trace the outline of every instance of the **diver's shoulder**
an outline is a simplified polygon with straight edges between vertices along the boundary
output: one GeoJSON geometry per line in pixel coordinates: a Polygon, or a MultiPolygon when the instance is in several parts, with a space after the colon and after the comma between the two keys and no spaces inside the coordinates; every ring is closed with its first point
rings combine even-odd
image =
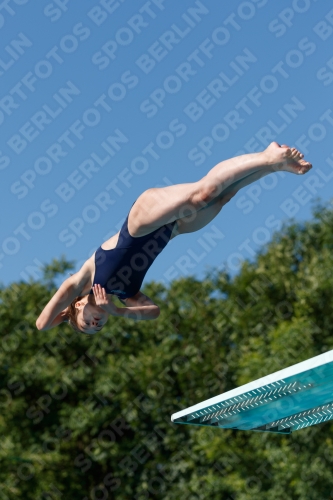
{"type": "Polygon", "coordinates": [[[82,295],[88,294],[91,288],[95,272],[95,252],[90,258],[86,260],[78,271],[74,274],[71,277],[78,287],[80,287],[82,291],[82,295]]]}

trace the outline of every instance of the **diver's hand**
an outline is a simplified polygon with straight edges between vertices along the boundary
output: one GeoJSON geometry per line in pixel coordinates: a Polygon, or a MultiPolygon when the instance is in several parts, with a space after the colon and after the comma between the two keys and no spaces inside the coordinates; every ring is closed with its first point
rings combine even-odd
{"type": "Polygon", "coordinates": [[[118,311],[118,309],[112,301],[110,297],[107,295],[105,289],[98,284],[96,284],[92,287],[93,291],[96,305],[98,306],[107,312],[112,315],[116,315],[118,311]]]}

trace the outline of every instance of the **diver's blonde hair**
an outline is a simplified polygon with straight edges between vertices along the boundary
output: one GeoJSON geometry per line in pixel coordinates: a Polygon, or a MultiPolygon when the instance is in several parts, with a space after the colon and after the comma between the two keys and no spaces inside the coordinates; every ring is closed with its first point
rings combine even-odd
{"type": "Polygon", "coordinates": [[[77,321],[78,310],[75,305],[79,301],[83,299],[83,296],[77,296],[71,303],[67,308],[68,323],[69,323],[74,330],[81,333],[86,333],[81,331],[78,326],[77,321]]]}

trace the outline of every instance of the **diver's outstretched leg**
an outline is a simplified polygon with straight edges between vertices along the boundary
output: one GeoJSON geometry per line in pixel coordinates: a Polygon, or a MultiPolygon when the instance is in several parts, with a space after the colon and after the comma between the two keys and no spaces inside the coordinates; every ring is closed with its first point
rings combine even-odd
{"type": "Polygon", "coordinates": [[[302,174],[307,172],[313,166],[302,159],[303,155],[295,148],[283,147],[274,142],[269,145],[263,152],[244,155],[221,162],[211,169],[206,176],[194,183],[182,184],[160,188],[155,188],[145,191],[137,200],[130,212],[128,222],[129,233],[137,237],[145,235],[170,222],[196,213],[219,196],[231,185],[249,175],[268,168],[302,174]]]}
{"type": "Polygon", "coordinates": [[[261,169],[254,172],[233,183],[214,199],[199,211],[192,215],[177,220],[175,227],[172,234],[172,238],[178,235],[194,232],[200,230],[208,224],[218,215],[221,210],[237,193],[241,189],[269,174],[273,173],[275,170],[271,167],[266,167],[268,168],[261,169]]]}

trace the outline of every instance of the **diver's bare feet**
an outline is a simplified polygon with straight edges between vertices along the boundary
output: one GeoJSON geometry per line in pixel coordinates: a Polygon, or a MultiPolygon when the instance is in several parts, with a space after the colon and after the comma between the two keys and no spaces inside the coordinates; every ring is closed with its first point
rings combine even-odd
{"type": "Polygon", "coordinates": [[[268,165],[270,165],[276,170],[281,170],[288,171],[295,174],[304,174],[312,168],[312,164],[304,160],[303,159],[304,155],[295,148],[290,148],[289,146],[285,145],[280,146],[277,142],[272,142],[266,149],[263,153],[265,156],[268,165]]]}

